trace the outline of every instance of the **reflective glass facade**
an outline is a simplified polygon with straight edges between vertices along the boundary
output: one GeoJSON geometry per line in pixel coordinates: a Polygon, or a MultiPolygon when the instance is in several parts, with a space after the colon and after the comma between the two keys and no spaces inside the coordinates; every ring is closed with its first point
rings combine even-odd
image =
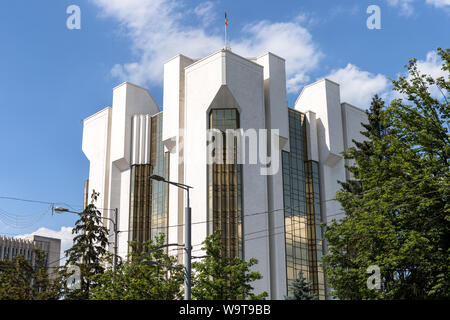
{"type": "MultiPolygon", "coordinates": [[[[151,180],[151,199],[152,203],[151,216],[151,237],[153,238],[161,233],[168,234],[168,193],[169,187],[168,183],[151,180]]],[[[162,132],[163,114],[160,113],[152,117],[151,163],[152,169],[152,174],[159,175],[169,180],[169,153],[164,153],[164,146],[162,142],[162,132]]]]}
{"type": "Polygon", "coordinates": [[[164,152],[164,147],[162,141],[162,112],[152,117],[151,122],[151,149],[150,164],[138,165],[132,165],[131,171],[130,210],[130,220],[129,241],[134,242],[144,242],[149,240],[161,233],[168,234],[168,184],[149,179],[153,174],[169,179],[168,162],[169,154],[164,152]]]}
{"type": "Polygon", "coordinates": [[[282,152],[283,187],[285,223],[286,255],[286,267],[288,288],[301,269],[302,273],[312,284],[314,291],[321,299],[325,299],[323,272],[320,266],[322,254],[322,240],[320,222],[320,204],[319,181],[318,164],[313,161],[307,161],[306,136],[305,118],[303,114],[293,109],[289,109],[289,128],[290,152],[282,152]]]}
{"type": "Polygon", "coordinates": [[[240,164],[237,164],[237,138],[234,137],[234,162],[230,164],[225,163],[227,142],[226,139],[226,129],[239,129],[239,113],[237,109],[214,109],[210,111],[209,127],[220,130],[223,138],[223,150],[215,150],[215,152],[223,152],[224,163],[215,163],[208,166],[208,233],[210,234],[217,230],[222,230],[222,242],[226,250],[225,254],[230,257],[243,256],[242,247],[242,169],[240,164]]]}

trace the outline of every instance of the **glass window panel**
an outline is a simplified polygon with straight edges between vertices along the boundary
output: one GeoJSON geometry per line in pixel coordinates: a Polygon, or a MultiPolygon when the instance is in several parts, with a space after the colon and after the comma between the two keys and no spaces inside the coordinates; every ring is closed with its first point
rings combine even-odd
{"type": "MultiPolygon", "coordinates": [[[[222,242],[226,250],[226,255],[230,257],[243,256],[242,249],[242,233],[240,232],[242,224],[242,219],[241,215],[242,209],[242,200],[241,185],[242,181],[240,165],[235,163],[230,164],[213,164],[213,170],[208,170],[209,207],[208,214],[209,218],[212,222],[212,228],[209,228],[209,233],[220,228],[222,231],[222,242]]],[[[234,129],[238,128],[239,119],[237,109],[213,109],[210,113],[210,128],[214,128],[219,129],[225,132],[228,129],[234,129]]],[[[225,149],[227,143],[225,134],[223,137],[223,150],[216,151],[226,154],[225,149]]],[[[236,146],[237,140],[233,137],[235,146],[234,149],[233,159],[236,159],[236,146]]]]}
{"type": "Polygon", "coordinates": [[[286,245],[287,279],[288,284],[297,277],[297,270],[303,270],[304,275],[311,280],[316,295],[324,291],[323,281],[319,284],[318,271],[318,264],[321,259],[322,247],[318,245],[321,241],[320,224],[320,199],[318,173],[318,163],[308,161],[305,157],[307,153],[305,136],[306,132],[304,115],[293,109],[289,109],[289,130],[290,152],[282,152],[283,187],[284,195],[285,219],[286,245]]]}

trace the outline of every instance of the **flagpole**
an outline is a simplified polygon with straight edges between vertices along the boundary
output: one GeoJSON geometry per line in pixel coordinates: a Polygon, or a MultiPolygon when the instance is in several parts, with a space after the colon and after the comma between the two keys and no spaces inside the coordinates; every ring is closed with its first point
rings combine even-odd
{"type": "Polygon", "coordinates": [[[227,47],[227,17],[225,12],[225,50],[227,47]]]}
{"type": "Polygon", "coordinates": [[[225,50],[227,47],[227,25],[225,25],[225,50]]]}

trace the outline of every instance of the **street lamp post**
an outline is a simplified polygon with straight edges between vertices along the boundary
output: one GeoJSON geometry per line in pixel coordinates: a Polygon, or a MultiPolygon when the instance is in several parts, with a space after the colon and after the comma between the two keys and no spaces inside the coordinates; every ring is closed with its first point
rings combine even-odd
{"type": "MultiPolygon", "coordinates": [[[[107,210],[113,210],[114,212],[114,220],[108,217],[101,217],[108,220],[112,222],[114,230],[114,253],[113,266],[113,270],[116,271],[117,269],[118,249],[118,219],[118,209],[116,208],[114,209],[104,209],[107,210]]],[[[59,213],[68,212],[78,214],[87,214],[83,212],[79,212],[71,211],[69,209],[61,207],[55,207],[53,212],[59,213]]]]}
{"type": "Polygon", "coordinates": [[[116,271],[117,269],[118,250],[118,208],[115,208],[114,211],[114,222],[111,223],[113,223],[114,231],[114,253],[113,266],[113,270],[116,271]]]}
{"type": "Polygon", "coordinates": [[[185,211],[184,234],[185,232],[185,256],[184,263],[186,275],[185,276],[185,294],[184,296],[185,300],[191,300],[191,254],[192,250],[191,241],[191,210],[190,205],[189,190],[194,187],[183,184],[166,180],[165,178],[157,175],[153,175],[149,178],[156,181],[164,182],[173,185],[186,191],[187,193],[187,201],[185,211]]]}

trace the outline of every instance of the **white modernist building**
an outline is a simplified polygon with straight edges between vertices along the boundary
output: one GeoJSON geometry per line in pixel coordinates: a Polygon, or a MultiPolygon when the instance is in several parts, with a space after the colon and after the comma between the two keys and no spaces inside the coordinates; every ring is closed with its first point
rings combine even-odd
{"type": "MultiPolygon", "coordinates": [[[[326,297],[326,284],[320,262],[324,251],[320,223],[343,215],[339,204],[332,200],[339,187],[338,181],[344,181],[349,178],[341,152],[352,145],[352,139],[361,140],[361,122],[367,121],[365,112],[347,103],[341,103],[339,84],[323,79],[305,87],[292,108],[287,106],[285,60],[271,53],[255,58],[244,58],[226,48],[201,59],[192,59],[179,54],[164,64],[164,90],[162,112],[147,89],[126,82],[113,89],[112,107],[108,107],[84,120],[83,151],[90,162],[89,180],[85,187],[85,194],[89,195],[94,190],[101,193],[96,205],[101,208],[119,208],[119,254],[124,257],[129,253],[129,241],[145,241],[162,232],[166,234],[168,243],[184,244],[183,226],[186,201],[184,190],[148,178],[152,175],[162,176],[168,180],[193,186],[190,192],[190,203],[192,210],[192,242],[194,252],[200,250],[202,242],[208,234],[220,229],[227,256],[256,257],[259,262],[254,268],[264,277],[253,284],[256,292],[267,291],[270,299],[283,299],[288,292],[288,285],[301,270],[313,284],[314,291],[322,298],[326,297]],[[231,145],[231,159],[241,159],[233,163],[207,160],[223,153],[226,147],[216,144],[218,138],[223,138],[223,145],[231,145]],[[227,129],[237,129],[235,137],[227,135],[227,129]]],[[[182,251],[172,251],[183,261],[182,251]]],[[[103,215],[113,217],[111,211],[105,210],[103,215]]]]}

